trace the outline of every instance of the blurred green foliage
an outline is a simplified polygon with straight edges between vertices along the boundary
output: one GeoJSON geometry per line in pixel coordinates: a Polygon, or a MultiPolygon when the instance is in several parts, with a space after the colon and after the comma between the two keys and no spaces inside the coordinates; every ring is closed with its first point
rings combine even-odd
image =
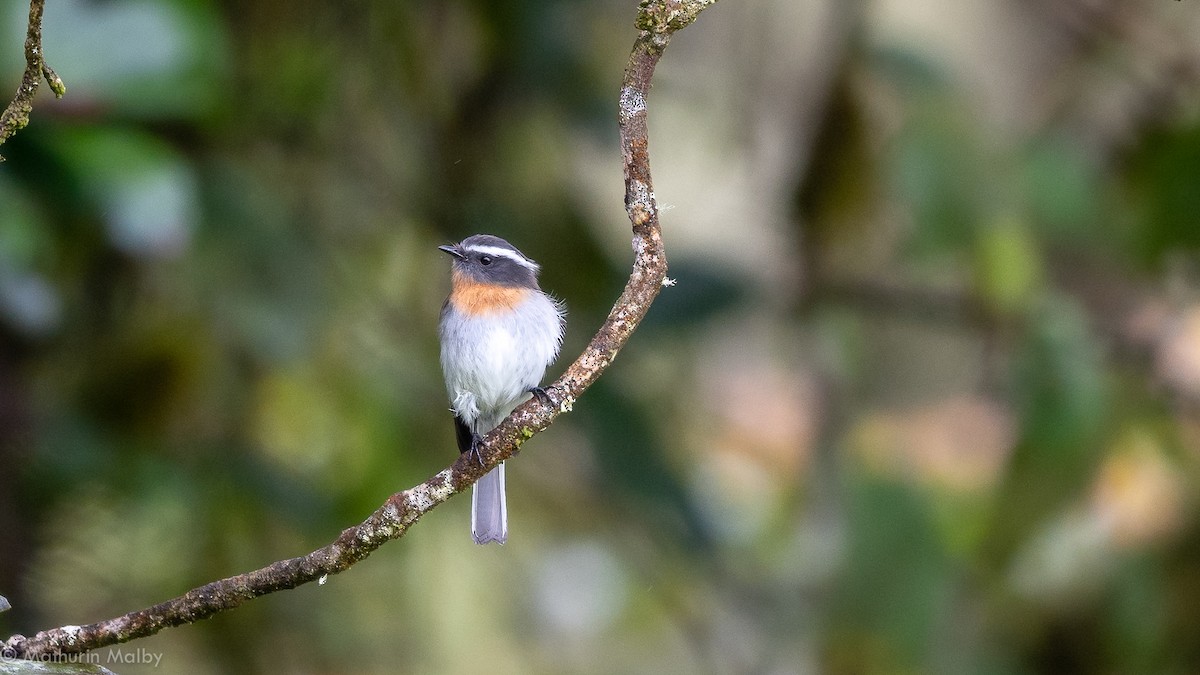
{"type": "MultiPolygon", "coordinates": [[[[349,572],[132,645],[163,655],[160,665],[109,665],[121,673],[290,672],[1192,672],[1200,670],[1200,538],[1195,499],[1200,481],[1200,87],[1141,41],[1152,33],[1196,59],[1193,6],[1165,2],[1143,19],[1160,34],[1111,23],[1071,23],[1073,0],[1034,9],[1016,1],[932,14],[897,2],[872,5],[759,0],[719,5],[677,37],[661,63],[650,108],[654,165],[674,279],[619,360],[591,391],[509,465],[511,544],[481,549],[469,543],[467,498],[455,499],[349,572]],[[923,39],[921,21],[955,37],[987,24],[1002,43],[923,39]],[[819,33],[823,51],[806,60],[779,57],[819,33]],[[800,30],[777,16],[811,11],[800,30]],[[800,81],[803,101],[779,97],[800,81]]],[[[0,634],[105,619],[326,543],[398,490],[423,480],[455,457],[438,360],[437,317],[449,281],[437,245],[480,231],[504,235],[544,265],[542,284],[569,305],[564,361],[578,353],[617,295],[630,265],[615,128],[616,89],[634,32],[632,3],[442,1],[438,3],[174,0],[75,0],[47,3],[46,56],[71,89],[61,102],[39,96],[30,125],[7,143],[0,173],[0,591],[14,607],[0,615],[0,634]]],[[[13,1],[0,14],[0,74],[17,82],[25,8],[13,1]]]]}

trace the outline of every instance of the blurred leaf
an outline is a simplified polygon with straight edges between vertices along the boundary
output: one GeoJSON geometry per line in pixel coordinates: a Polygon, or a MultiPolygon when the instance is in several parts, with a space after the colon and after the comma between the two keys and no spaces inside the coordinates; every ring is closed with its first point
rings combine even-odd
{"type": "Polygon", "coordinates": [[[198,219],[197,186],[193,170],[185,160],[168,145],[154,136],[135,130],[106,127],[61,129],[52,140],[64,164],[68,166],[104,219],[110,240],[115,247],[130,255],[149,257],[174,257],[188,245],[198,219]]]}
{"type": "Polygon", "coordinates": [[[907,113],[903,128],[894,140],[885,169],[893,188],[912,213],[914,229],[908,243],[917,254],[944,254],[970,245],[980,211],[995,199],[995,182],[986,177],[986,164],[972,113],[953,88],[951,78],[941,65],[917,51],[895,47],[878,51],[875,57],[880,63],[880,72],[903,99],[907,113]]]}
{"type": "Polygon", "coordinates": [[[1129,160],[1129,182],[1137,226],[1131,234],[1145,262],[1156,267],[1161,265],[1163,256],[1177,249],[1200,250],[1200,190],[1196,190],[1196,176],[1200,175],[1200,124],[1189,127],[1153,133],[1138,147],[1129,160]]]}
{"type": "Polygon", "coordinates": [[[61,317],[61,301],[57,292],[42,276],[35,274],[14,274],[0,265],[0,315],[16,330],[28,337],[45,337],[58,328],[61,317]]]}
{"type": "Polygon", "coordinates": [[[1037,242],[1027,227],[1016,219],[1005,219],[982,229],[975,247],[975,281],[977,291],[986,305],[995,311],[1005,314],[1018,314],[1026,310],[1043,282],[1042,262],[1037,242]]]}
{"type": "MultiPolygon", "coordinates": [[[[224,71],[225,35],[215,6],[208,0],[115,0],[108,2],[89,2],[85,0],[61,0],[47,4],[44,14],[44,41],[56,69],[70,87],[70,95],[56,106],[83,110],[99,108],[114,109],[127,114],[150,118],[173,117],[194,118],[214,105],[224,71]]],[[[27,17],[28,3],[12,2],[2,18],[9,35],[23,34],[27,17]]],[[[13,69],[10,61],[20,50],[4,50],[6,68],[13,69]]]]}
{"type": "Polygon", "coordinates": [[[919,667],[930,655],[932,633],[949,597],[948,579],[945,575],[948,560],[928,506],[912,487],[887,481],[863,480],[850,486],[848,509],[850,546],[838,585],[836,608],[840,633],[847,642],[835,647],[846,652],[836,657],[847,661],[841,671],[876,672],[883,670],[907,671],[919,667]],[[862,649],[873,640],[883,640],[869,649],[862,649]]]}
{"type": "Polygon", "coordinates": [[[1146,556],[1134,556],[1123,564],[1119,572],[1120,577],[1114,587],[1108,630],[1114,642],[1115,661],[1126,672],[1140,672],[1163,671],[1165,661],[1158,655],[1170,649],[1167,626],[1169,617],[1168,608],[1171,591],[1159,563],[1146,556]]]}
{"type": "Polygon", "coordinates": [[[985,557],[999,567],[1015,549],[1034,550],[1028,541],[1034,537],[1048,538],[1031,528],[1046,528],[1046,520],[1065,521],[1060,511],[1076,501],[1088,485],[1097,459],[1103,451],[1102,436],[1109,412],[1103,358],[1088,328],[1086,317],[1074,302],[1061,296],[1049,295],[1028,315],[1026,329],[1013,366],[1013,391],[1020,414],[1021,432],[1000,499],[996,506],[985,557]]]}
{"type": "Polygon", "coordinates": [[[647,521],[661,528],[679,528],[677,534],[694,547],[708,548],[712,538],[707,526],[694,506],[681,478],[667,465],[662,444],[655,436],[656,430],[649,412],[633,405],[630,400],[620,395],[608,381],[614,378],[597,382],[586,394],[591,404],[580,408],[596,441],[597,459],[607,482],[620,492],[631,495],[644,504],[653,507],[646,513],[647,521]]]}
{"type": "Polygon", "coordinates": [[[6,176],[0,175],[0,246],[0,322],[6,323],[27,337],[44,337],[59,326],[62,312],[61,299],[56,289],[44,274],[46,264],[52,253],[53,241],[48,231],[48,225],[26,195],[9,182],[6,176]]]}
{"type": "Polygon", "coordinates": [[[1024,190],[1034,220],[1045,227],[1044,232],[1051,236],[1071,235],[1085,243],[1101,241],[1094,235],[1100,215],[1101,193],[1096,165],[1084,154],[1084,149],[1066,139],[1049,138],[1041,139],[1033,145],[1024,161],[1024,190]]]}
{"type": "Polygon", "coordinates": [[[10,180],[7,175],[0,174],[0,203],[3,207],[0,211],[0,269],[8,268],[13,270],[28,271],[38,262],[44,262],[51,252],[51,240],[47,232],[47,224],[32,199],[10,180]]]}
{"type": "MultiPolygon", "coordinates": [[[[1069,456],[1091,456],[1086,449],[1093,446],[1106,418],[1106,389],[1102,355],[1088,327],[1087,317],[1078,305],[1063,296],[1051,296],[1043,300],[1030,317],[1028,331],[1017,362],[1017,390],[1020,394],[1024,439],[1045,456],[1052,474],[1068,468],[1059,462],[1069,456]]],[[[1068,465],[1078,469],[1081,465],[1073,462],[1068,465]]]]}
{"type": "Polygon", "coordinates": [[[973,192],[983,183],[969,151],[970,141],[962,136],[963,132],[956,120],[950,118],[951,112],[938,108],[920,117],[898,142],[891,173],[901,196],[911,206],[915,228],[910,243],[917,253],[942,253],[967,246],[973,235],[979,207],[973,192]]]}

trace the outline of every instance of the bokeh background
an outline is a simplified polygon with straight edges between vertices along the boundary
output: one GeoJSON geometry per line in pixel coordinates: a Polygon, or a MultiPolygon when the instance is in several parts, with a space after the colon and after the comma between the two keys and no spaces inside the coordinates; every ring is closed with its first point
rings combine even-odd
{"type": "MultiPolygon", "coordinates": [[[[652,163],[675,286],[666,290],[617,362],[580,402],[509,465],[511,540],[506,547],[475,548],[468,535],[469,498],[457,497],[348,573],[126,646],[162,655],[158,666],[109,664],[121,673],[874,673],[1200,673],[1200,7],[1195,0],[725,0],[676,37],[660,65],[650,103],[652,163]]],[[[59,102],[43,87],[30,126],[4,146],[0,177],[0,591],[16,608],[0,616],[2,635],[104,619],[325,544],[396,491],[422,481],[456,456],[437,356],[436,324],[449,273],[437,246],[480,231],[505,236],[544,265],[543,284],[570,307],[565,359],[578,353],[619,291],[631,263],[615,122],[619,78],[635,34],[633,0],[450,0],[439,2],[288,0],[51,0],[45,10],[45,53],[70,90],[59,102]]],[[[0,92],[16,91],[27,3],[9,0],[0,14],[0,92]]]]}

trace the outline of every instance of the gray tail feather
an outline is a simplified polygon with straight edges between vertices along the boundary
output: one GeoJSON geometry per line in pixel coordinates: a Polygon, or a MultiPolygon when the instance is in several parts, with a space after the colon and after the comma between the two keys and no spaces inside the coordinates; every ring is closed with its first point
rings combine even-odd
{"type": "Polygon", "coordinates": [[[504,465],[500,464],[496,468],[479,479],[473,487],[472,514],[472,536],[476,544],[485,544],[493,542],[504,544],[507,539],[507,512],[506,507],[504,465]]]}

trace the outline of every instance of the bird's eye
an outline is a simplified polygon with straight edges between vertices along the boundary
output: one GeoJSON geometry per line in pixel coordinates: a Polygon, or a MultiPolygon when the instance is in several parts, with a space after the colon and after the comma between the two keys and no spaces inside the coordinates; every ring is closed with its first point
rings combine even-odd
{"type": "Polygon", "coordinates": [[[485,266],[490,265],[493,261],[493,257],[485,255],[480,257],[480,263],[485,266]]]}

